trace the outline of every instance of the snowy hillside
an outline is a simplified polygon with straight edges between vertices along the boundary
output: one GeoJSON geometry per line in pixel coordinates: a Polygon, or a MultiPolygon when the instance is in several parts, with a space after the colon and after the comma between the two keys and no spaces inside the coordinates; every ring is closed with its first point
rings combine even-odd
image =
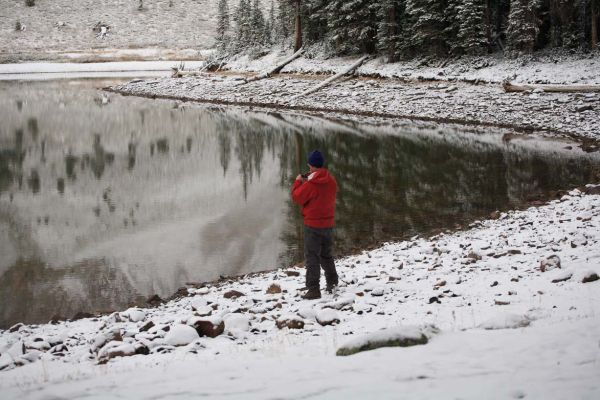
{"type": "Polygon", "coordinates": [[[108,0],[100,2],[92,0],[37,0],[34,7],[27,7],[24,1],[2,0],[0,16],[0,62],[9,59],[33,58],[39,59],[52,52],[115,48],[125,49],[154,47],[174,49],[192,48],[209,49],[213,44],[217,0],[130,0],[108,0]],[[101,39],[99,30],[94,28],[98,23],[105,24],[109,28],[105,37],[101,39]],[[17,21],[24,27],[20,32],[16,30],[17,21]]]}

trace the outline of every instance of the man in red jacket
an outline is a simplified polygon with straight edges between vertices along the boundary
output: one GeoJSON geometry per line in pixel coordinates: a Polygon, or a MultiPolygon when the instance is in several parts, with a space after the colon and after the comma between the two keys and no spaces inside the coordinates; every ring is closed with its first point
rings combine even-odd
{"type": "Polygon", "coordinates": [[[293,201],[302,207],[305,228],[304,243],[304,249],[306,261],[306,286],[308,290],[303,299],[317,299],[321,297],[320,286],[320,267],[324,269],[326,279],[327,291],[331,292],[338,283],[338,278],[332,253],[332,241],[337,185],[334,177],[330,175],[327,169],[323,168],[324,158],[320,151],[316,150],[310,153],[308,157],[308,164],[311,170],[306,176],[298,175],[292,186],[291,193],[293,201]]]}

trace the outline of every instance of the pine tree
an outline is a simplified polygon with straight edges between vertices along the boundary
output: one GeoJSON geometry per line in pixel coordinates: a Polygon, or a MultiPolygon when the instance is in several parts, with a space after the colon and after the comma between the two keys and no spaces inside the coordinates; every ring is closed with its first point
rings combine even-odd
{"type": "Polygon", "coordinates": [[[254,0],[251,8],[250,23],[249,30],[249,34],[251,46],[256,47],[265,44],[265,21],[258,0],[254,0]]]}
{"type": "Polygon", "coordinates": [[[340,54],[344,54],[360,52],[373,53],[376,48],[377,28],[378,22],[377,17],[378,3],[370,0],[332,0],[327,7],[329,13],[328,28],[334,45],[340,54]]]}
{"type": "Polygon", "coordinates": [[[235,38],[232,45],[235,51],[241,51],[248,48],[252,45],[251,34],[251,6],[249,0],[240,0],[234,17],[236,26],[235,29],[235,38]]]}
{"type": "Polygon", "coordinates": [[[405,25],[406,21],[405,8],[405,0],[380,0],[377,16],[378,17],[377,40],[377,47],[378,51],[385,55],[389,62],[393,62],[400,58],[403,54],[403,50],[405,47],[405,25]]]}
{"type": "Polygon", "coordinates": [[[537,14],[539,4],[539,0],[511,0],[510,5],[510,11],[507,31],[508,45],[511,50],[522,53],[531,53],[534,49],[539,31],[540,21],[537,14]]]}
{"type": "Polygon", "coordinates": [[[288,40],[293,32],[294,22],[294,16],[293,9],[289,0],[277,0],[277,25],[275,29],[276,35],[275,42],[280,44],[284,47],[286,47],[286,44],[289,45],[288,40]]]}
{"type": "Polygon", "coordinates": [[[488,37],[488,29],[485,18],[485,0],[462,0],[458,8],[457,18],[459,25],[457,36],[460,45],[465,53],[475,55],[487,52],[488,37]]]}
{"type": "Polygon", "coordinates": [[[304,41],[310,44],[325,40],[328,33],[327,23],[328,19],[328,13],[327,6],[330,0],[303,0],[302,4],[304,41]]]}
{"type": "Polygon", "coordinates": [[[219,0],[218,8],[217,25],[217,47],[220,51],[224,51],[226,49],[228,41],[228,37],[230,26],[229,13],[229,9],[227,0],[219,0]]]}
{"type": "Polygon", "coordinates": [[[445,40],[445,31],[446,27],[445,16],[445,1],[439,0],[406,0],[406,10],[410,20],[410,25],[408,30],[411,34],[407,45],[411,47],[414,53],[442,56],[446,54],[447,44],[445,40]]]}

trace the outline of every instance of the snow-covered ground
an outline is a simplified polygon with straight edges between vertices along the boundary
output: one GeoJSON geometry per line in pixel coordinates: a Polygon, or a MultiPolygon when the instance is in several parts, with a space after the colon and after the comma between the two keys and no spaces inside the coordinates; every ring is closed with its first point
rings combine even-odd
{"type": "MultiPolygon", "coordinates": [[[[501,83],[506,79],[520,83],[563,84],[600,84],[600,51],[583,54],[572,54],[561,51],[549,51],[513,58],[508,58],[499,53],[486,56],[468,57],[446,60],[428,60],[420,58],[410,61],[387,63],[380,57],[361,66],[357,71],[358,75],[411,80],[457,81],[489,83],[501,83]]],[[[307,73],[320,74],[335,73],[350,65],[359,57],[343,58],[314,58],[302,57],[285,67],[284,73],[307,73]]],[[[235,71],[263,72],[284,56],[274,51],[261,58],[251,60],[246,56],[239,57],[228,62],[226,68],[235,71]]]]}
{"type": "Polygon", "coordinates": [[[542,92],[506,93],[499,84],[475,84],[464,82],[406,82],[396,79],[356,78],[346,78],[315,93],[297,98],[295,96],[318,84],[322,77],[313,75],[282,75],[245,84],[233,73],[220,74],[205,74],[177,79],[172,78],[130,82],[111,89],[117,92],[142,96],[187,100],[223,104],[295,110],[342,115],[360,121],[367,117],[376,117],[387,122],[403,120],[418,120],[501,127],[527,132],[537,130],[598,139],[600,135],[600,93],[546,93],[542,92]]]}
{"type": "Polygon", "coordinates": [[[292,268],[189,288],[183,297],[151,309],[134,309],[95,318],[46,325],[16,326],[0,333],[0,389],[4,398],[196,398],[200,397],[252,399],[277,398],[441,398],[504,399],[509,398],[592,399],[599,398],[600,339],[600,245],[600,186],[588,186],[583,192],[576,190],[542,207],[499,214],[497,219],[475,222],[468,230],[384,245],[378,249],[337,261],[342,283],[336,292],[313,302],[300,299],[304,270],[292,268]],[[408,347],[383,348],[344,357],[334,355],[339,348],[390,339],[426,337],[429,343],[408,347]],[[198,332],[216,337],[198,337],[198,332]]]}

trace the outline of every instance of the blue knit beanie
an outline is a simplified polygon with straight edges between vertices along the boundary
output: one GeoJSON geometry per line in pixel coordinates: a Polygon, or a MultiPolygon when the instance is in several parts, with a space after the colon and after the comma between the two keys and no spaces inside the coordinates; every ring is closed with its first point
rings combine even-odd
{"type": "Polygon", "coordinates": [[[325,161],[323,156],[321,152],[317,150],[313,150],[315,151],[310,152],[308,156],[308,164],[314,167],[319,168],[323,167],[325,161]]]}

